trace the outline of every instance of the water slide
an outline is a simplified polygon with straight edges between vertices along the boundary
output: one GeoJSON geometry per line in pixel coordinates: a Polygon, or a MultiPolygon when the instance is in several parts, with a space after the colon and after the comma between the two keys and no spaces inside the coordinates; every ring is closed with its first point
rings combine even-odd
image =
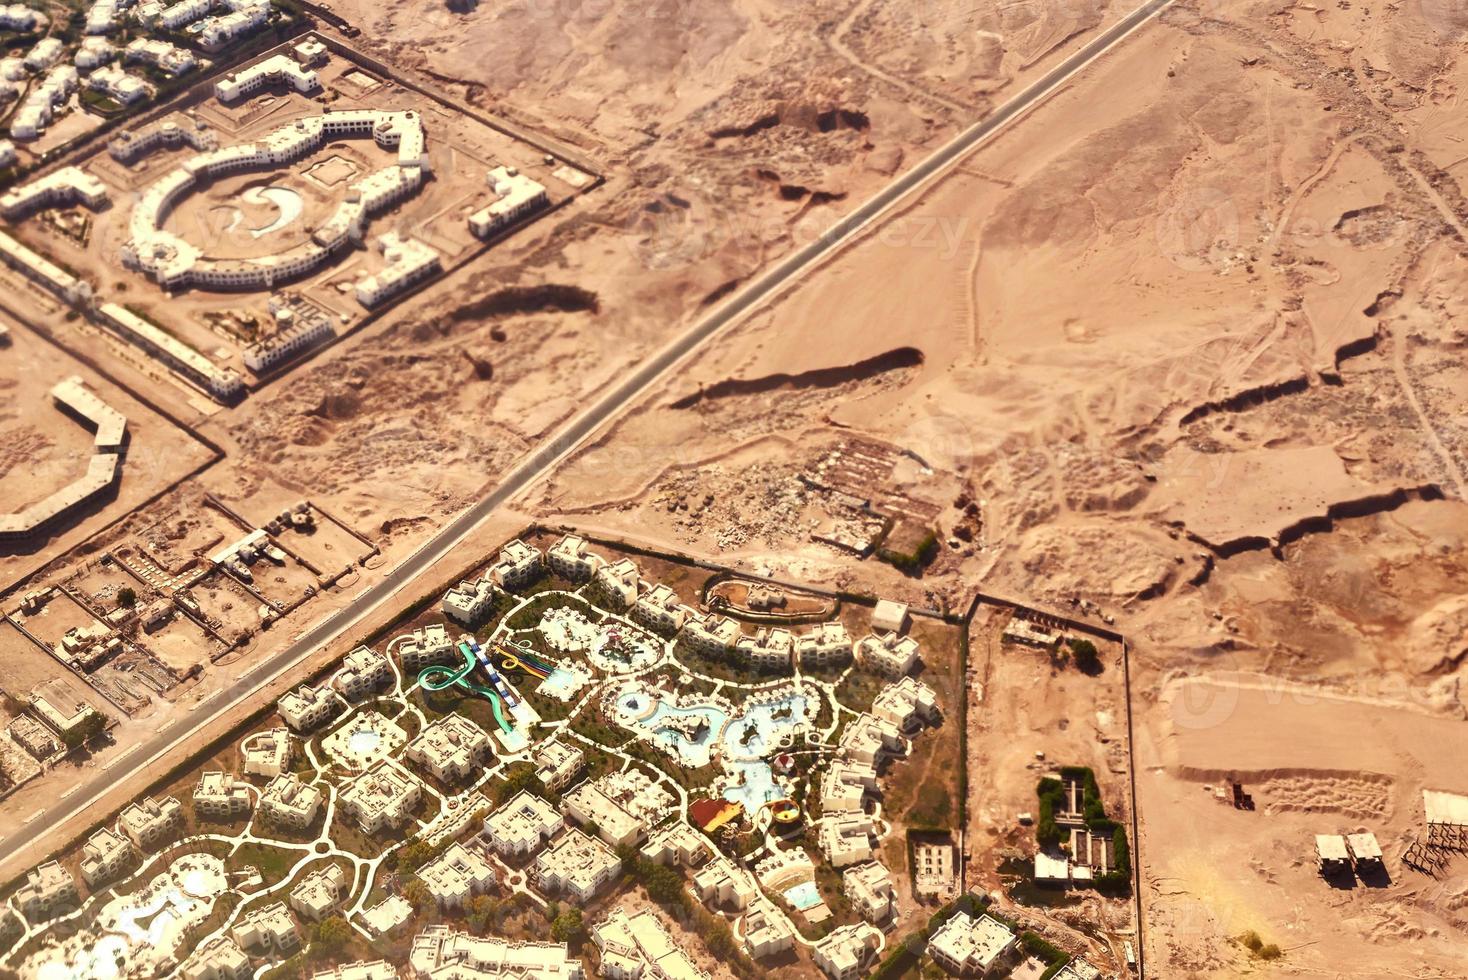
{"type": "Polygon", "coordinates": [[[496,651],[502,659],[501,667],[506,670],[518,668],[543,679],[556,669],[554,665],[550,665],[529,650],[515,646],[496,644],[496,651]]]}
{"type": "Polygon", "coordinates": [[[419,673],[418,682],[425,690],[440,691],[452,686],[457,686],[488,699],[495,719],[502,731],[506,733],[513,733],[513,726],[506,717],[500,695],[493,689],[479,685],[468,679],[478,664],[474,649],[466,642],[459,642],[458,649],[464,658],[464,664],[458,667],[438,665],[429,666],[419,673]]]}

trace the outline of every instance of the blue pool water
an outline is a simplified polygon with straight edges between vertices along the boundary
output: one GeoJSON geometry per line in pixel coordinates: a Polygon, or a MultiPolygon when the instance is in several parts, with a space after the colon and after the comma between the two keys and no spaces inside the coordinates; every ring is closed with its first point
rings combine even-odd
{"type": "Polygon", "coordinates": [[[752,818],[765,804],[781,798],[785,795],[776,785],[771,767],[763,762],[730,765],[741,780],[726,790],[723,795],[725,799],[743,805],[748,816],[752,818]]]}
{"type": "Polygon", "coordinates": [[[805,881],[785,891],[784,894],[788,901],[799,911],[805,911],[822,903],[822,899],[815,881],[805,881]]]}

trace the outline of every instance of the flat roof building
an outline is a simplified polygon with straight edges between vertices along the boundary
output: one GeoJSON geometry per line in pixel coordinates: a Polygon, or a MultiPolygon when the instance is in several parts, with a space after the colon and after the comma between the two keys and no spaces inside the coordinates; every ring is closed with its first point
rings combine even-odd
{"type": "Polygon", "coordinates": [[[682,603],[672,588],[659,582],[637,599],[631,610],[631,618],[660,633],[670,636],[682,629],[694,611],[682,603]]]}
{"type": "Polygon", "coordinates": [[[745,909],[759,897],[760,893],[757,885],[746,870],[736,865],[722,854],[716,853],[710,861],[695,873],[693,880],[694,889],[702,902],[712,907],[732,905],[736,909],[745,909]]]}
{"type": "Polygon", "coordinates": [[[743,934],[746,950],[752,958],[759,959],[776,955],[791,948],[794,943],[794,931],[787,917],[770,901],[761,897],[752,904],[744,916],[743,934]]]}
{"type": "Polygon", "coordinates": [[[818,845],[832,866],[839,869],[852,864],[870,861],[875,856],[874,837],[877,827],[872,817],[864,813],[853,812],[826,816],[820,819],[817,836],[818,845]]]}
{"type": "Polygon", "coordinates": [[[24,883],[14,894],[15,903],[27,920],[35,924],[52,918],[59,909],[79,904],[79,894],[74,877],[56,861],[48,861],[31,870],[28,874],[24,883]]]}
{"type": "Polygon", "coordinates": [[[231,937],[244,949],[285,954],[293,953],[300,945],[300,937],[284,902],[277,902],[272,904],[253,908],[234,924],[230,932],[231,937]]]}
{"type": "Polygon", "coordinates": [[[331,864],[308,873],[289,893],[290,907],[308,921],[317,921],[329,915],[339,905],[343,890],[349,879],[343,868],[337,864],[331,864]]]}
{"type": "Polygon", "coordinates": [[[645,859],[661,865],[693,867],[701,863],[712,852],[709,842],[689,824],[681,820],[675,820],[652,834],[640,852],[645,859]]]}
{"type": "Polygon", "coordinates": [[[75,166],[67,166],[13,188],[0,196],[0,214],[12,219],[20,215],[45,208],[65,207],[80,203],[94,211],[104,208],[109,200],[106,185],[99,179],[75,166]]]}
{"type": "Polygon", "coordinates": [[[319,812],[323,797],[320,789],[313,785],[302,783],[294,774],[284,773],[272,779],[261,794],[258,809],[259,814],[269,821],[288,829],[303,830],[309,827],[319,812]]]}
{"type": "Polygon", "coordinates": [[[914,894],[920,898],[938,897],[952,890],[955,883],[955,849],[952,843],[944,842],[918,841],[913,844],[913,860],[914,894]]]}
{"type": "Polygon", "coordinates": [[[856,980],[863,975],[874,955],[883,945],[882,933],[868,923],[856,923],[836,928],[812,944],[812,957],[817,966],[832,980],[856,980]]]}
{"type": "Polygon", "coordinates": [[[562,802],[567,814],[584,827],[595,827],[597,835],[613,847],[636,845],[650,828],[672,813],[676,802],[672,795],[640,769],[628,768],[580,784],[565,795],[562,802]]]}
{"type": "Polygon", "coordinates": [[[855,910],[867,920],[878,924],[886,922],[895,917],[896,901],[890,872],[883,864],[872,862],[846,868],[842,875],[842,889],[855,910]]]}
{"type": "Polygon", "coordinates": [[[742,634],[739,624],[733,620],[714,612],[703,616],[694,615],[689,618],[678,637],[679,642],[698,654],[711,658],[724,657],[734,650],[742,634]]]}
{"type": "Polygon", "coordinates": [[[394,966],[385,960],[361,961],[339,965],[313,974],[311,980],[399,980],[400,974],[394,966]]]}
{"type": "Polygon", "coordinates": [[[370,309],[440,272],[442,267],[439,251],[419,239],[388,231],[377,239],[377,247],[382,256],[383,266],[376,272],[358,281],[356,288],[356,299],[361,306],[370,309]]]}
{"type": "Polygon", "coordinates": [[[1347,846],[1353,861],[1358,870],[1364,865],[1371,866],[1380,866],[1383,858],[1383,853],[1375,834],[1367,832],[1346,835],[1347,846]]]}
{"type": "Polygon", "coordinates": [[[218,401],[229,402],[241,395],[244,388],[242,377],[230,367],[220,368],[202,354],[142,317],[117,304],[107,303],[98,307],[98,317],[125,339],[161,360],[172,369],[200,387],[218,401]]]}
{"type": "Polygon", "coordinates": [[[896,726],[889,722],[882,721],[870,714],[860,714],[842,732],[839,744],[840,750],[845,757],[861,763],[876,764],[879,758],[891,754],[901,755],[906,752],[906,743],[896,726]]]}
{"type": "Polygon", "coordinates": [[[1315,835],[1318,867],[1322,874],[1329,874],[1350,870],[1350,861],[1345,837],[1341,835],[1315,835]]]}
{"type": "Polygon", "coordinates": [[[542,553],[519,538],[508,542],[501,548],[496,561],[489,569],[489,574],[496,584],[508,591],[516,591],[531,584],[542,576],[544,569],[542,553]]]}
{"type": "Polygon", "coordinates": [[[486,178],[495,200],[469,216],[469,227],[476,237],[486,239],[502,232],[546,205],[549,200],[545,187],[512,167],[499,166],[489,171],[486,178]]]}
{"type": "Polygon", "coordinates": [[[893,632],[870,633],[858,642],[855,649],[855,660],[863,668],[885,676],[896,677],[908,674],[919,661],[919,645],[916,639],[893,632]]]}
{"type": "Polygon", "coordinates": [[[338,802],[344,814],[355,819],[362,833],[372,835],[387,829],[399,827],[408,821],[421,796],[422,784],[399,763],[391,759],[381,759],[350,783],[338,796],[338,802]]]}
{"type": "Polygon", "coordinates": [[[104,827],[93,833],[83,845],[80,868],[84,881],[93,889],[114,879],[137,857],[137,852],[126,838],[111,828],[104,827]]]}
{"type": "Polygon", "coordinates": [[[655,913],[648,908],[631,915],[619,908],[613,910],[591,930],[591,937],[601,952],[600,963],[601,975],[612,980],[640,980],[644,977],[654,980],[710,980],[710,974],[697,966],[695,962],[669,934],[655,913]]]}
{"type": "Polygon", "coordinates": [[[507,856],[522,856],[533,852],[563,828],[564,821],[557,809],[546,800],[523,790],[487,817],[484,824],[484,837],[499,854],[507,856]]]}
{"type": "Polygon", "coordinates": [[[872,614],[871,621],[872,629],[895,633],[902,633],[906,628],[909,618],[909,608],[906,604],[884,599],[877,602],[872,614]]]}
{"type": "Polygon", "coordinates": [[[229,102],[236,101],[268,85],[282,85],[303,94],[312,93],[321,87],[319,77],[315,71],[298,63],[287,55],[277,54],[239,70],[229,73],[215,83],[215,95],[220,101],[229,102]]]}
{"type": "Polygon", "coordinates": [[[279,713],[288,726],[296,732],[306,732],[316,728],[333,718],[341,707],[341,701],[328,684],[318,688],[303,685],[295,691],[290,691],[280,698],[277,704],[279,713]]]}
{"type": "Polygon", "coordinates": [[[504,594],[488,574],[474,581],[462,581],[446,593],[441,604],[441,610],[445,616],[467,627],[476,627],[488,616],[494,605],[497,596],[504,594]]]}
{"type": "Polygon", "coordinates": [[[539,853],[532,867],[533,878],[544,892],[583,903],[589,901],[616,878],[621,869],[621,863],[615,852],[600,840],[589,836],[578,829],[572,828],[539,853]]]}
{"type": "Polygon", "coordinates": [[[599,555],[589,551],[585,539],[575,534],[567,534],[546,550],[546,560],[553,573],[572,582],[589,581],[604,561],[599,555]]]}
{"type": "Polygon", "coordinates": [[[94,432],[94,451],[99,453],[120,452],[126,440],[127,417],[106,403],[76,375],[57,383],[49,392],[56,405],[74,416],[94,432]]]}
{"type": "Polygon", "coordinates": [[[122,811],[118,821],[118,828],[140,851],[149,852],[182,830],[184,821],[183,808],[175,797],[165,797],[160,801],[150,796],[132,803],[122,811]]]}
{"type": "Polygon", "coordinates": [[[492,754],[492,742],[489,734],[464,715],[450,714],[443,717],[428,726],[407,745],[405,757],[443,783],[462,782],[477,773],[483,763],[492,754]]]}
{"type": "Polygon", "coordinates": [[[843,665],[852,659],[852,642],[846,629],[838,620],[818,624],[795,638],[794,650],[802,668],[814,668],[843,665]]]}
{"type": "Polygon", "coordinates": [[[279,776],[290,769],[293,755],[293,745],[289,732],[282,726],[273,729],[256,733],[245,738],[240,745],[244,774],[271,777],[279,776]]]}
{"type": "MultiPolygon", "coordinates": [[[[443,624],[430,624],[398,639],[395,647],[403,672],[410,675],[415,675],[426,667],[451,663],[458,656],[453,642],[443,624]]],[[[449,599],[444,600],[446,614],[449,599]]]]}
{"type": "Polygon", "coordinates": [[[558,740],[551,740],[538,747],[533,758],[536,768],[536,776],[548,792],[559,792],[568,786],[585,765],[585,755],[582,749],[558,740]]]}
{"type": "Polygon", "coordinates": [[[253,967],[250,959],[233,939],[225,934],[204,941],[186,960],[179,969],[179,976],[184,980],[246,980],[253,976],[253,967]]]}
{"type": "Polygon", "coordinates": [[[409,956],[409,967],[416,980],[583,980],[584,976],[579,959],[570,955],[564,943],[525,942],[486,936],[476,936],[454,930],[446,925],[431,925],[415,938],[409,956]]]}
{"type": "Polygon", "coordinates": [[[624,611],[629,608],[637,601],[640,570],[630,558],[622,558],[615,562],[603,565],[595,571],[593,581],[605,598],[624,611]]]}
{"type": "Polygon", "coordinates": [[[195,816],[200,819],[219,820],[230,820],[249,813],[252,799],[248,784],[235,778],[233,774],[222,771],[206,771],[202,775],[193,793],[193,804],[195,816]]]}
{"type": "Polygon", "coordinates": [[[496,882],[495,870],[482,854],[468,848],[461,843],[454,843],[448,850],[419,869],[418,875],[441,910],[464,908],[470,899],[489,890],[496,882]]]}
{"type": "Polygon", "coordinates": [[[1017,938],[1007,926],[986,915],[974,917],[960,910],[938,928],[929,939],[928,952],[936,964],[952,975],[991,977],[1001,975],[1016,948],[1017,938]]]}
{"type": "Polygon", "coordinates": [[[754,668],[764,670],[777,670],[790,668],[794,641],[792,633],[783,627],[761,627],[752,635],[741,635],[735,642],[736,656],[754,668]]]}
{"type": "Polygon", "coordinates": [[[902,730],[908,730],[920,723],[930,723],[936,721],[940,715],[935,692],[925,683],[910,676],[903,676],[897,682],[889,684],[879,692],[873,701],[871,714],[879,720],[896,726],[902,730]]]}
{"type": "Polygon", "coordinates": [[[333,677],[333,685],[341,695],[349,700],[356,701],[369,697],[392,680],[392,670],[385,657],[365,646],[359,646],[348,653],[344,659],[341,670],[333,677]]]}

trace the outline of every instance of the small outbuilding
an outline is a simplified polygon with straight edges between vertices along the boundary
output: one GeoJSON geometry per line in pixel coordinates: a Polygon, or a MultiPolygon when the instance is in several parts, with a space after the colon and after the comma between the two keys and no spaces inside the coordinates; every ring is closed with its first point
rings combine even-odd
{"type": "Polygon", "coordinates": [[[1351,871],[1351,863],[1347,848],[1346,838],[1341,835],[1315,835],[1317,860],[1320,872],[1326,876],[1351,871]]]}
{"type": "Polygon", "coordinates": [[[905,604],[890,600],[883,599],[878,602],[872,614],[871,625],[874,631],[883,631],[895,633],[900,633],[904,631],[908,623],[909,617],[909,607],[905,604]]]}
{"type": "Polygon", "coordinates": [[[1354,863],[1358,871],[1364,869],[1368,870],[1381,867],[1383,858],[1383,853],[1374,833],[1364,832],[1347,836],[1347,845],[1354,863]]]}

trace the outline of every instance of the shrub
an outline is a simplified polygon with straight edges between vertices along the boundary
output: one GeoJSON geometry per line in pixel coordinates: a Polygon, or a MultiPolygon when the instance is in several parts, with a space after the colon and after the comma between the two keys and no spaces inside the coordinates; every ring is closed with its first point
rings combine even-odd
{"type": "Polygon", "coordinates": [[[1099,651],[1093,642],[1084,638],[1070,638],[1067,642],[1077,668],[1086,673],[1095,673],[1101,666],[1099,651]]]}
{"type": "Polygon", "coordinates": [[[1055,821],[1055,810],[1062,805],[1064,797],[1064,784],[1057,780],[1046,778],[1040,780],[1037,786],[1037,794],[1039,801],[1039,813],[1036,823],[1036,841],[1044,848],[1056,847],[1061,841],[1061,831],[1055,821]]]}

